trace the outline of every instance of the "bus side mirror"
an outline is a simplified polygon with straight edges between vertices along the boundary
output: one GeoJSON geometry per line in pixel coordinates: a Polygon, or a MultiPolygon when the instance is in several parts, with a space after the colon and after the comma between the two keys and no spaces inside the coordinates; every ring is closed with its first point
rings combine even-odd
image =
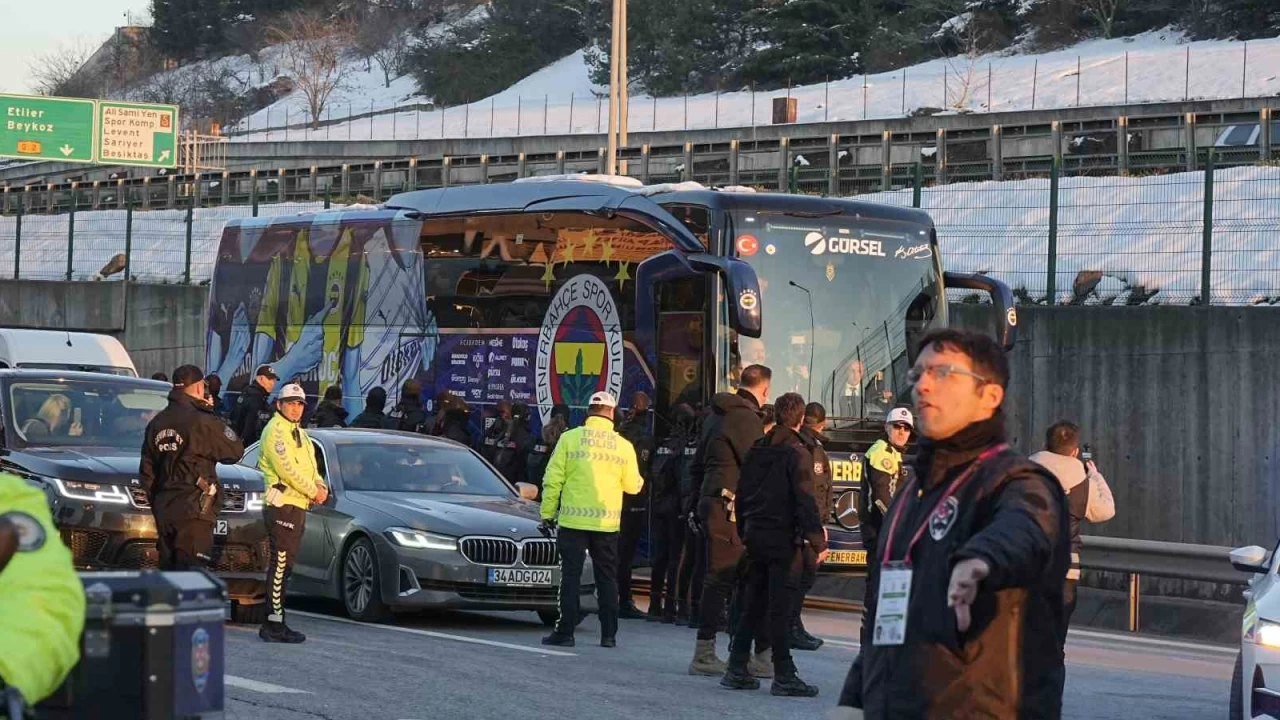
{"type": "Polygon", "coordinates": [[[759,281],[755,271],[748,263],[739,259],[719,257],[699,253],[688,257],[690,263],[696,270],[707,271],[714,270],[722,274],[726,282],[726,291],[730,304],[729,318],[732,329],[740,335],[752,338],[760,338],[762,330],[761,295],[759,281]]]}
{"type": "MultiPolygon", "coordinates": [[[[980,274],[965,274],[944,272],[943,281],[945,288],[965,289],[983,291],[990,295],[997,312],[996,340],[1006,352],[1012,351],[1016,341],[1016,333],[1018,321],[1015,300],[1009,287],[999,280],[980,274]]],[[[946,302],[944,293],[941,301],[946,302]]]]}

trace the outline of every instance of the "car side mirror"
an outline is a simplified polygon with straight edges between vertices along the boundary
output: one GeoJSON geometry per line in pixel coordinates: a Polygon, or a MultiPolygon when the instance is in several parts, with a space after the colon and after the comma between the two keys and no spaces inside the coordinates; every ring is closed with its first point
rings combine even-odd
{"type": "Polygon", "coordinates": [[[1234,549],[1229,554],[1230,562],[1234,568],[1242,572],[1253,573],[1268,573],[1269,567],[1266,563],[1267,550],[1258,546],[1248,546],[1234,549]]]}
{"type": "Polygon", "coordinates": [[[539,493],[537,487],[529,483],[519,482],[515,484],[519,495],[523,499],[532,501],[537,499],[539,493]]]}

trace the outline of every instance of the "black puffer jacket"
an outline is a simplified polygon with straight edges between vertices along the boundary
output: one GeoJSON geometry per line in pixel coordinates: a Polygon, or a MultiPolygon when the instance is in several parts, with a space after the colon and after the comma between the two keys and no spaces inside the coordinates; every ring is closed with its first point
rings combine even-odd
{"type": "Polygon", "coordinates": [[[712,399],[713,413],[704,423],[700,445],[694,461],[695,477],[701,476],[701,495],[718,497],[724,489],[736,494],[742,464],[751,445],[763,436],[763,425],[759,414],[760,407],[755,397],[745,390],[740,390],[735,393],[719,393],[712,399]]]}
{"type": "Polygon", "coordinates": [[[788,427],[775,427],[770,433],[756,442],[748,452],[739,481],[736,504],[740,527],[744,541],[753,556],[786,558],[795,551],[801,540],[807,541],[819,554],[827,547],[813,492],[814,483],[813,456],[798,433],[788,427]]]}
{"type": "Polygon", "coordinates": [[[316,428],[339,427],[346,427],[346,419],[349,413],[346,409],[336,403],[326,402],[321,402],[312,416],[310,426],[316,428]]]}
{"type": "Polygon", "coordinates": [[[811,427],[802,427],[799,433],[801,439],[812,456],[813,464],[813,494],[821,521],[824,525],[830,520],[833,510],[833,484],[830,461],[825,449],[825,444],[829,441],[822,433],[811,427]]]}
{"type": "Polygon", "coordinates": [[[867,719],[1004,718],[1057,720],[1061,715],[1063,657],[1058,642],[1063,613],[1063,585],[1069,559],[1067,516],[1062,488],[1046,470],[1008,449],[984,462],[953,497],[956,502],[939,504],[947,488],[985,451],[1003,440],[1002,416],[973,425],[941,443],[922,442],[915,466],[919,480],[894,498],[870,573],[861,652],[848,675],[838,704],[862,708],[867,719]],[[902,560],[917,528],[927,524],[911,555],[914,570],[904,646],[874,646],[872,639],[879,580],[893,515],[903,513],[893,536],[893,560],[902,560]],[[947,608],[947,593],[952,566],[966,558],[982,558],[992,568],[989,576],[980,583],[968,632],[958,632],[954,610],[947,608]]]}

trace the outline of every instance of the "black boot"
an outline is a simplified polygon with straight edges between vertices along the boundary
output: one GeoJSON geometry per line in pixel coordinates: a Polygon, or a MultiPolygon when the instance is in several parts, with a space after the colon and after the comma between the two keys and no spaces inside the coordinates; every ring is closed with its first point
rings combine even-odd
{"type": "Polygon", "coordinates": [[[823,643],[820,639],[811,636],[805,633],[801,625],[797,622],[792,625],[789,632],[789,644],[793,649],[805,651],[815,651],[821,647],[823,643]]]}
{"type": "Polygon", "coordinates": [[[663,613],[663,604],[660,597],[651,594],[649,607],[645,617],[646,622],[658,622],[662,619],[663,613]]]}
{"type": "Polygon", "coordinates": [[[268,621],[261,626],[259,632],[259,636],[263,641],[274,643],[296,644],[305,640],[305,636],[289,629],[281,622],[268,621]],[[297,638],[301,635],[301,639],[297,638]]]}
{"type": "Polygon", "coordinates": [[[760,682],[748,671],[746,660],[736,659],[731,655],[728,669],[720,682],[721,686],[731,689],[740,690],[757,690],[760,686],[760,682]]]}
{"type": "Polygon", "coordinates": [[[778,668],[771,686],[771,694],[775,696],[794,697],[816,697],[819,693],[819,688],[804,682],[798,675],[794,663],[790,662],[778,668]]]}
{"type": "Polygon", "coordinates": [[[660,621],[664,624],[674,624],[676,621],[676,616],[675,603],[669,600],[663,605],[660,621]]]}
{"type": "Polygon", "coordinates": [[[553,631],[552,633],[541,640],[542,645],[565,647],[575,647],[575,642],[574,636],[570,634],[563,634],[557,631],[553,631]]]}
{"type": "Polygon", "coordinates": [[[643,619],[645,616],[638,608],[632,600],[628,599],[620,603],[619,614],[619,619],[643,619]]]}
{"type": "Polygon", "coordinates": [[[819,648],[826,643],[824,640],[808,632],[808,630],[804,627],[802,618],[797,617],[796,621],[796,625],[801,635],[807,638],[812,643],[816,643],[819,648]]]}

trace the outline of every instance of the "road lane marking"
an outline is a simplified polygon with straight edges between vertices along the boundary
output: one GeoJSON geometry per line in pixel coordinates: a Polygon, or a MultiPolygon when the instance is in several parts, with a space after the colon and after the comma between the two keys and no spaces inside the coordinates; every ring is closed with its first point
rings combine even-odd
{"type": "Polygon", "coordinates": [[[839,647],[856,649],[860,649],[860,643],[837,639],[829,638],[821,638],[824,642],[824,643],[839,647]]]}
{"type": "Polygon", "coordinates": [[[266,694],[314,694],[309,691],[301,690],[230,675],[224,676],[226,686],[238,688],[266,694]]]}
{"type": "Polygon", "coordinates": [[[339,618],[321,614],[304,611],[290,610],[291,615],[303,616],[327,621],[354,625],[367,628],[384,630],[473,644],[514,650],[538,655],[564,657],[577,657],[576,653],[567,652],[517,644],[413,628],[365,623],[345,618],[339,618]]]}
{"type": "Polygon", "coordinates": [[[1154,647],[1161,647],[1199,652],[1207,652],[1234,656],[1240,648],[1219,645],[1201,644],[1156,638],[1144,637],[1138,635],[1081,630],[1072,628],[1067,636],[1080,639],[1101,640],[1122,645],[1144,645],[1154,647]]]}
{"type": "MultiPolygon", "coordinates": [[[[1134,644],[1152,648],[1164,648],[1213,653],[1233,656],[1238,652],[1238,648],[1218,645],[1199,644],[1187,642],[1113,633],[1073,629],[1069,630],[1069,637],[1081,640],[1099,640],[1129,647],[1116,649],[1133,649],[1134,644]]],[[[860,650],[860,643],[831,638],[822,638],[825,643],[835,646],[860,650]]]]}

